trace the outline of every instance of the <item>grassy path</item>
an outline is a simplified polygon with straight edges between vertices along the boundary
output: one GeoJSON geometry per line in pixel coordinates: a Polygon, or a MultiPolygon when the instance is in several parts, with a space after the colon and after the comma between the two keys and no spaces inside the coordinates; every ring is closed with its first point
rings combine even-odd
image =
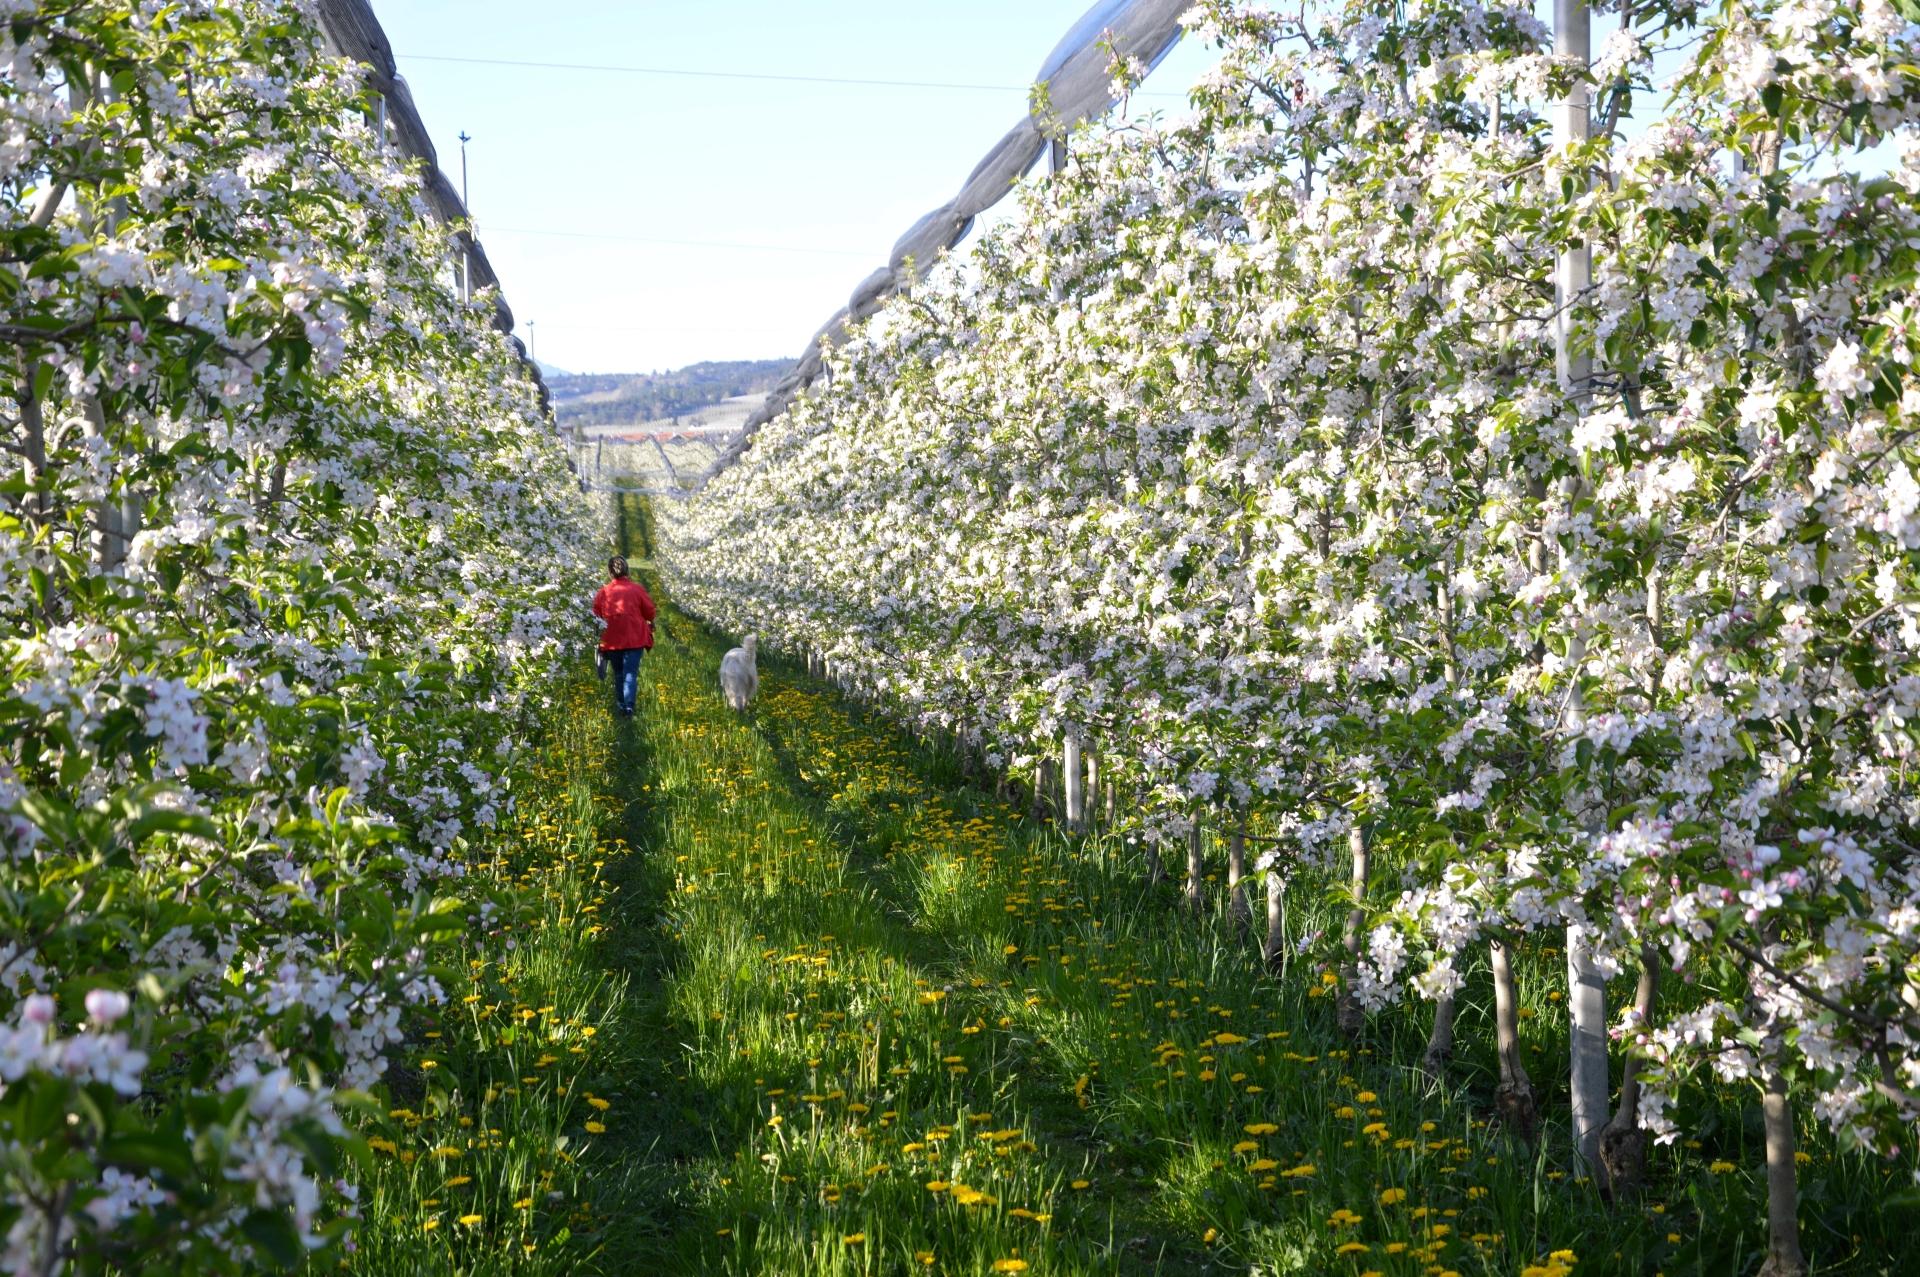
{"type": "MultiPolygon", "coordinates": [[[[917,1272],[1379,1274],[1735,1273],[1752,1268],[1759,1244],[1756,1131],[1708,1116],[1648,1199],[1610,1210],[1552,1163],[1488,1129],[1483,990],[1471,983],[1461,1011],[1460,1089],[1436,1088],[1392,1061],[1418,1058],[1414,1017],[1382,1016],[1372,1050],[1334,1033],[1328,974],[1298,969],[1275,982],[1225,922],[1191,920],[1106,838],[1069,839],[964,784],[953,767],[779,661],[762,661],[763,695],[747,720],[725,710],[714,680],[725,642],[666,606],[631,723],[607,715],[608,690],[583,669],[567,688],[540,772],[549,790],[523,813],[518,849],[481,867],[534,903],[508,925],[515,947],[501,961],[475,964],[465,996],[422,1045],[430,1060],[396,1078],[395,1147],[381,1151],[359,1271],[370,1273],[840,1274],[917,1272]]],[[[1826,1272],[1887,1272],[1872,1256],[1895,1253],[1875,1183],[1835,1164],[1831,1197],[1808,1205],[1829,1230],[1826,1272]]],[[[1559,1076],[1553,979],[1525,981],[1534,1077],[1559,1076]]],[[[644,566],[644,509],[623,510],[623,537],[644,566]]]]}
{"type": "Polygon", "coordinates": [[[1574,1200],[1562,1211],[1537,1210],[1551,1173],[1491,1138],[1473,1108],[1433,1093],[1331,1037],[1329,1008],[1310,978],[1276,987],[1229,934],[1182,920],[1101,840],[1069,840],[961,784],[947,760],[913,746],[796,671],[769,661],[754,717],[739,722],[722,707],[712,680],[725,643],[667,609],[635,722],[618,734],[611,765],[626,791],[625,837],[639,851],[616,867],[608,958],[628,976],[627,1046],[599,1091],[615,1100],[597,1151],[600,1264],[612,1272],[840,1273],[904,1271],[1110,1273],[1241,1271],[1517,1272],[1568,1267],[1602,1226],[1624,1265],[1639,1269],[1668,1227],[1652,1209],[1623,1223],[1574,1200]]]}

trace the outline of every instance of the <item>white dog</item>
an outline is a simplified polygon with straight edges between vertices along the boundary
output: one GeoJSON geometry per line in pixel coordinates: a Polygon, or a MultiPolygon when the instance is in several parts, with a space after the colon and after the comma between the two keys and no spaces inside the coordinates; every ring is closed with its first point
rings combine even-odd
{"type": "Polygon", "coordinates": [[[747,635],[742,646],[727,651],[721,662],[719,676],[721,689],[728,704],[736,713],[744,713],[757,692],[759,681],[757,671],[757,636],[747,635]]]}

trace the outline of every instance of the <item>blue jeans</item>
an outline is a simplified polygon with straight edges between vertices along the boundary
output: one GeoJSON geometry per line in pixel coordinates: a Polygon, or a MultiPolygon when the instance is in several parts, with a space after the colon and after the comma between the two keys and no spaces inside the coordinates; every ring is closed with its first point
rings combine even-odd
{"type": "Polygon", "coordinates": [[[617,712],[630,716],[634,712],[637,695],[637,676],[641,661],[645,654],[645,649],[636,648],[606,652],[605,656],[613,677],[617,712]]]}

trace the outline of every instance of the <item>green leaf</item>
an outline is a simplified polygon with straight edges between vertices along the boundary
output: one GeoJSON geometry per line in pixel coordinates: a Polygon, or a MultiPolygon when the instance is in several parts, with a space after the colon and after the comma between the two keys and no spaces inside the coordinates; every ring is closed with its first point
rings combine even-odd
{"type": "Polygon", "coordinates": [[[195,1177],[195,1166],[190,1149],[182,1139],[169,1139],[160,1135],[140,1133],[114,1136],[102,1142],[99,1152],[101,1160],[109,1164],[143,1172],[159,1171],[181,1180],[189,1180],[195,1177]]]}
{"type": "Polygon", "coordinates": [[[279,1211],[257,1210],[246,1216],[241,1225],[242,1232],[253,1242],[287,1270],[293,1270],[305,1257],[299,1234],[287,1214],[279,1211]]]}

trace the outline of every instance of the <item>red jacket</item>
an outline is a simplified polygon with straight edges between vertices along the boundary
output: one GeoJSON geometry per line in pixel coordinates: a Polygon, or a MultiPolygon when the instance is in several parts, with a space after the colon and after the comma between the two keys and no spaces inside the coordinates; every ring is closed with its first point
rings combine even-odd
{"type": "Polygon", "coordinates": [[[601,651],[616,651],[640,648],[650,649],[654,644],[651,621],[656,617],[656,607],[645,588],[631,578],[615,578],[600,589],[593,599],[592,610],[606,622],[600,645],[601,651]]]}

